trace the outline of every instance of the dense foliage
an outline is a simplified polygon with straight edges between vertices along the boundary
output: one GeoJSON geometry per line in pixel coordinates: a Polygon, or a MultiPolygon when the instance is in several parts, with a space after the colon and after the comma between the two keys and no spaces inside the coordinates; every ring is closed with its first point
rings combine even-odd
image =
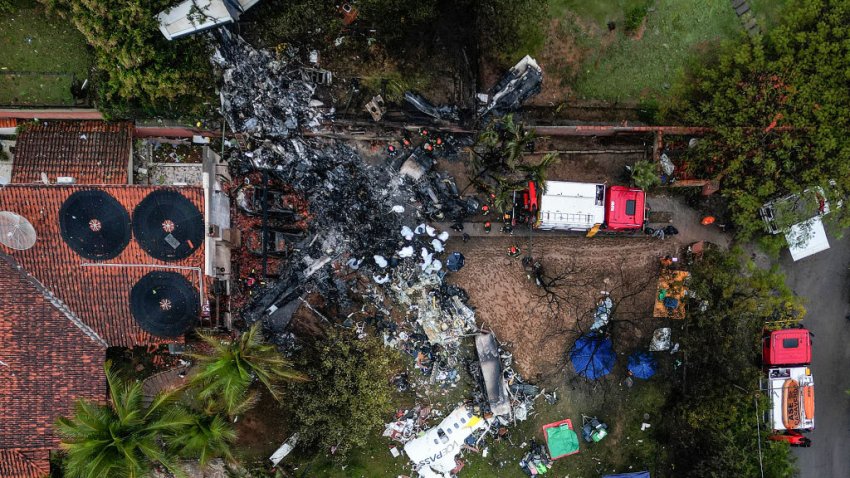
{"type": "Polygon", "coordinates": [[[474,149],[470,169],[470,185],[475,186],[479,191],[491,197],[496,208],[503,213],[513,206],[513,193],[527,188],[530,180],[545,188],[548,168],[560,161],[557,154],[549,153],[535,160],[527,154],[537,137],[534,130],[526,128],[524,123],[515,121],[511,114],[490,123],[480,135],[474,149]]]}
{"type": "Polygon", "coordinates": [[[303,442],[324,452],[333,450],[335,458],[342,460],[351,449],[364,446],[370,437],[378,431],[393,409],[392,400],[394,390],[389,380],[395,369],[397,357],[376,338],[370,337],[359,339],[349,332],[329,330],[327,335],[305,349],[296,362],[298,368],[308,374],[312,381],[288,384],[286,393],[288,410],[296,420],[303,442]]]}
{"type": "Polygon", "coordinates": [[[146,477],[154,465],[163,466],[177,477],[186,475],[178,468],[176,458],[180,456],[199,460],[203,466],[213,457],[230,458],[229,446],[235,438],[235,432],[228,421],[217,415],[207,415],[198,410],[180,403],[177,394],[161,394],[153,398],[149,405],[144,404],[141,382],[127,382],[118,378],[106,363],[106,374],[110,400],[106,405],[84,400],[77,402],[74,415],[57,419],[57,429],[61,438],[61,444],[67,455],[64,465],[64,476],[71,478],[117,477],[146,477]]]}
{"type": "Polygon", "coordinates": [[[168,42],[160,32],[156,15],[176,2],[170,0],[39,0],[46,6],[69,20],[84,36],[95,52],[96,84],[99,108],[118,117],[135,112],[145,114],[180,115],[199,110],[201,101],[210,96],[212,80],[208,49],[202,37],[192,37],[168,42]]]}
{"type": "Polygon", "coordinates": [[[765,441],[766,431],[762,425],[760,433],[757,424],[767,406],[766,398],[757,392],[761,374],[759,337],[766,322],[778,320],[800,320],[805,312],[798,300],[784,283],[784,277],[775,270],[758,269],[749,261],[742,266],[740,251],[726,252],[708,251],[700,262],[694,266],[690,290],[696,294],[689,308],[689,322],[680,341],[682,350],[686,351],[685,381],[676,385],[669,408],[672,420],[668,432],[676,476],[698,477],[745,476],[759,476],[758,445],[760,440],[764,457],[765,477],[778,478],[792,476],[792,460],[786,444],[765,441]]]}
{"type": "MultiPolygon", "coordinates": [[[[698,177],[720,178],[724,195],[730,200],[734,221],[745,239],[761,229],[756,210],[767,200],[818,185],[827,190],[828,199],[834,204],[850,191],[850,137],[846,134],[850,126],[850,90],[848,86],[847,59],[850,54],[847,25],[850,20],[850,0],[807,0],[790,3],[782,25],[772,30],[765,37],[747,38],[725,50],[715,61],[701,68],[688,82],[686,101],[672,106],[681,112],[688,123],[715,127],[717,132],[699,145],[688,159],[689,166],[698,177]],[[833,187],[827,187],[831,179],[837,183],[833,187]]],[[[850,223],[850,215],[846,207],[826,217],[846,227],[850,223]]]]}
{"type": "Polygon", "coordinates": [[[203,333],[198,334],[209,350],[205,353],[191,355],[197,362],[197,371],[189,381],[196,391],[196,398],[207,405],[213,411],[221,411],[230,416],[235,416],[251,408],[259,397],[257,392],[249,389],[254,382],[260,382],[276,400],[280,400],[279,384],[286,380],[304,381],[307,377],[291,368],[291,364],[274,346],[263,341],[261,322],[256,322],[237,339],[230,341],[222,341],[215,337],[203,333]]]}
{"type": "Polygon", "coordinates": [[[632,167],[631,174],[631,179],[635,186],[644,190],[649,190],[660,185],[661,181],[658,172],[656,164],[647,160],[640,160],[632,167]]]}

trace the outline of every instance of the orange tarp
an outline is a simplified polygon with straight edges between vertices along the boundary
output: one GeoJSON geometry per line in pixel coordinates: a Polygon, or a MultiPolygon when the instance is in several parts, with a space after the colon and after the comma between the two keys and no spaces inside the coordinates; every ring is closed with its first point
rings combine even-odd
{"type": "Polygon", "coordinates": [[[685,319],[685,311],[684,300],[687,289],[684,284],[685,280],[690,276],[689,271],[662,269],[659,277],[656,298],[653,313],[653,317],[678,319],[685,319]],[[664,301],[665,298],[674,298],[678,300],[678,304],[676,308],[672,309],[665,308],[664,301]]]}

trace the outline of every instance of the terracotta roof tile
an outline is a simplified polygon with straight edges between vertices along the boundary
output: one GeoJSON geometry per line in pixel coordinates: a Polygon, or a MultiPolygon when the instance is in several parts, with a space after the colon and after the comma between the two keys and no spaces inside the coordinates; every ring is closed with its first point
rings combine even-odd
{"type": "MultiPolygon", "coordinates": [[[[203,272],[205,251],[203,243],[189,258],[170,262],[163,262],[148,255],[133,238],[118,256],[104,263],[85,259],[71,250],[61,237],[58,214],[62,204],[69,195],[77,191],[96,188],[75,186],[10,185],[0,189],[0,210],[12,211],[23,216],[31,222],[39,236],[34,247],[25,251],[15,251],[0,245],[0,250],[10,255],[30,274],[39,281],[75,315],[112,346],[130,346],[181,341],[161,339],[150,335],[137,325],[130,311],[129,296],[131,288],[142,276],[154,270],[171,270],[182,274],[197,288],[200,274],[192,270],[176,270],[167,268],[173,266],[199,268],[203,272]],[[110,263],[117,266],[103,266],[110,263]]],[[[131,214],[137,204],[158,187],[126,186],[105,186],[97,188],[110,194],[131,214]]],[[[204,208],[203,189],[194,187],[174,188],[194,203],[203,214],[204,208]]]]}
{"type": "Polygon", "coordinates": [[[87,335],[40,292],[32,280],[14,266],[7,255],[0,260],[0,358],[0,381],[3,385],[0,389],[0,449],[48,449],[57,447],[59,442],[52,425],[58,416],[71,414],[75,399],[82,398],[101,400],[105,397],[106,387],[102,370],[106,347],[87,335]]]}
{"type": "Polygon", "coordinates": [[[51,182],[55,182],[58,176],[67,176],[74,177],[77,184],[128,184],[129,164],[132,147],[133,124],[129,122],[110,123],[99,121],[43,121],[36,123],[28,123],[17,138],[11,182],[23,184],[41,183],[41,172],[46,174],[51,182]]]}
{"type": "Polygon", "coordinates": [[[0,477],[5,478],[45,478],[49,473],[49,450],[45,449],[33,450],[0,449],[0,477]]]}

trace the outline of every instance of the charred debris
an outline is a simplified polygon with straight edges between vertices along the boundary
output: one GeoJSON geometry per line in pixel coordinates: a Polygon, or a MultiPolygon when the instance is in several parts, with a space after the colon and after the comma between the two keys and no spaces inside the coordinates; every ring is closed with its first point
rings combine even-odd
{"type": "MultiPolygon", "coordinates": [[[[279,222],[302,222],[304,230],[286,235],[285,257],[245,305],[241,314],[247,323],[262,321],[272,340],[285,347],[293,339],[289,329],[294,312],[304,305],[326,321],[381,336],[386,344],[414,356],[421,378],[433,385],[451,386],[464,368],[460,358],[463,338],[480,333],[466,291],[445,282],[448,233],[435,225],[463,222],[465,215],[479,212],[480,204],[474,197],[462,198],[453,178],[433,167],[440,161],[457,161],[461,149],[471,144],[471,138],[444,136],[434,142],[427,131],[412,139],[399,151],[388,151],[387,162],[377,167],[364,160],[353,147],[334,139],[306,137],[301,132],[320,129],[333,121],[334,109],[315,99],[316,88],[293,53],[276,54],[254,48],[241,38],[222,30],[211,62],[222,71],[221,108],[229,130],[240,135],[239,147],[231,149],[228,159],[236,178],[250,178],[263,184],[240,185],[237,202],[239,209],[262,217],[261,254],[282,252],[271,237],[281,237],[279,222]],[[298,211],[280,203],[281,194],[274,188],[283,188],[302,197],[309,211],[298,211]],[[321,296],[321,309],[332,313],[321,313],[310,305],[307,298],[321,296]]],[[[503,418],[493,422],[498,429],[514,419],[525,419],[539,391],[510,370],[509,354],[501,350],[492,335],[486,334],[486,352],[478,352],[486,367],[469,367],[479,384],[473,398],[478,412],[503,418]]],[[[539,67],[528,56],[488,95],[479,112],[482,118],[514,109],[540,88],[542,77],[539,67]]],[[[405,99],[426,115],[454,122],[459,116],[455,106],[435,106],[417,94],[409,93],[405,99]]],[[[398,387],[405,388],[410,378],[397,376],[398,387]]]]}

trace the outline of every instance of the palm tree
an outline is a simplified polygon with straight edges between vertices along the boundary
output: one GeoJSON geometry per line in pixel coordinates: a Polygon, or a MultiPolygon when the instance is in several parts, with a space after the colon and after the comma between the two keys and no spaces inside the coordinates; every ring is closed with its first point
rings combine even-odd
{"type": "Polygon", "coordinates": [[[137,382],[130,383],[119,380],[110,369],[111,364],[107,362],[105,368],[110,402],[104,405],[85,400],[78,400],[73,417],[60,417],[56,423],[61,439],[61,446],[67,451],[68,459],[65,466],[65,476],[72,478],[93,478],[108,477],[135,478],[145,476],[154,464],[160,464],[176,475],[183,476],[173,458],[164,450],[162,437],[178,434],[189,424],[187,417],[173,406],[172,396],[161,394],[145,409],[142,402],[143,395],[141,384],[137,382]]]}
{"type": "Polygon", "coordinates": [[[536,132],[527,130],[524,123],[516,123],[513,119],[513,115],[508,115],[502,120],[502,125],[505,130],[505,137],[502,146],[504,164],[508,171],[514,172],[523,162],[523,155],[527,146],[536,139],[536,132]]]}
{"type": "Polygon", "coordinates": [[[182,408],[182,412],[187,419],[189,423],[177,433],[170,434],[166,439],[169,448],[180,456],[198,459],[203,468],[211,458],[221,457],[229,461],[233,461],[233,457],[230,451],[230,445],[236,438],[236,432],[231,423],[219,414],[201,413],[189,408],[182,408]]]}
{"type": "Polygon", "coordinates": [[[538,164],[534,165],[521,165],[517,168],[528,175],[528,179],[535,182],[544,194],[548,175],[548,169],[553,165],[558,163],[560,159],[557,153],[548,153],[543,156],[538,164]]]}
{"type": "Polygon", "coordinates": [[[256,393],[249,393],[249,386],[256,380],[262,383],[276,400],[280,400],[279,383],[283,381],[307,381],[306,376],[292,369],[290,361],[283,357],[273,344],[264,343],[261,333],[261,323],[257,322],[241,335],[238,339],[231,342],[223,342],[212,336],[201,333],[200,337],[213,351],[208,354],[191,354],[198,362],[199,370],[192,378],[189,384],[198,387],[197,399],[207,403],[218,404],[223,411],[231,416],[237,415],[254,405],[258,397],[256,393]]]}

